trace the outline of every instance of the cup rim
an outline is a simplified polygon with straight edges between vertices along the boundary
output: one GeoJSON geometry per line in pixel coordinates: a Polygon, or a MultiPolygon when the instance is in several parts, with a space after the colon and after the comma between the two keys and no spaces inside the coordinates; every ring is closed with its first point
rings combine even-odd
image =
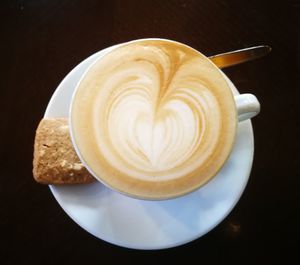
{"type": "MultiPolygon", "coordinates": [[[[224,165],[228,160],[232,151],[236,139],[238,122],[237,115],[237,111],[235,108],[235,129],[233,135],[234,140],[231,145],[228,153],[223,162],[215,173],[214,175],[213,175],[205,181],[189,190],[182,192],[178,194],[156,197],[151,197],[133,194],[117,188],[111,185],[105,181],[93,171],[86,161],[82,155],[78,146],[76,142],[72,119],[73,114],[72,113],[74,103],[79,86],[81,82],[92,67],[103,57],[110,52],[115,49],[124,45],[125,45],[141,41],[146,41],[148,40],[153,41],[157,40],[162,41],[171,42],[188,47],[188,48],[193,50],[209,59],[208,57],[189,45],[174,40],[163,38],[142,38],[116,44],[100,50],[99,52],[103,52],[95,61],[88,66],[76,84],[76,86],[72,94],[69,110],[69,129],[71,141],[77,155],[87,170],[95,179],[108,188],[129,197],[141,200],[152,201],[160,201],[174,199],[185,196],[199,189],[204,186],[213,179],[220,172],[224,165]]],[[[210,60],[208,60],[219,72],[222,76],[230,90],[233,102],[235,103],[234,96],[230,84],[230,79],[224,74],[222,70],[218,67],[210,60]]]]}

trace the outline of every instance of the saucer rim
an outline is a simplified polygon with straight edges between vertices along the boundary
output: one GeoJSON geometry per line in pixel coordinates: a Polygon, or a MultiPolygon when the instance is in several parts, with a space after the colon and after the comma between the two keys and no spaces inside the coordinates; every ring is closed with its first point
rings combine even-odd
{"type": "MultiPolygon", "coordinates": [[[[254,140],[253,129],[251,119],[243,122],[249,123],[247,130],[247,137],[251,137],[251,147],[248,154],[250,160],[246,167],[244,165],[245,178],[241,186],[238,194],[232,204],[230,208],[211,226],[204,230],[199,233],[195,234],[194,237],[190,237],[180,242],[171,243],[167,245],[161,246],[145,247],[139,245],[135,245],[130,243],[126,245],[120,243],[115,240],[104,238],[99,237],[92,231],[88,228],[76,217],[72,215],[71,211],[66,210],[63,203],[60,201],[58,192],[55,189],[55,185],[49,185],[51,192],[58,203],[69,217],[78,225],[86,231],[98,239],[102,240],[111,244],[126,248],[132,249],[145,250],[155,250],[172,248],[186,244],[200,238],[212,230],[216,227],[229,215],[240,199],[247,185],[250,175],[253,163],[254,153],[254,140]]],[[[72,78],[72,76],[76,74],[76,71],[85,64],[89,60],[95,59],[96,57],[100,56],[100,53],[112,48],[114,47],[110,47],[95,53],[83,60],[72,69],[64,78],[58,86],[52,95],[45,112],[44,118],[52,118],[59,117],[55,115],[51,115],[51,110],[55,104],[55,101],[59,95],[60,90],[64,89],[65,84],[67,80],[72,78]]],[[[230,87],[234,90],[234,94],[239,94],[238,90],[229,78],[221,71],[224,75],[229,83],[230,87]]],[[[94,62],[88,62],[87,68],[94,62]]],[[[238,135],[238,128],[237,130],[236,138],[238,135]]]]}

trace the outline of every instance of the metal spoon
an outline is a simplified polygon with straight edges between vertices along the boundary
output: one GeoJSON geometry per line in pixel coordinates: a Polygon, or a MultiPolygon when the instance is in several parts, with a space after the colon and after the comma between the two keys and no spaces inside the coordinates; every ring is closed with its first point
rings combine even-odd
{"type": "Polygon", "coordinates": [[[256,46],[238,50],[224,53],[212,56],[208,58],[213,61],[219,68],[223,68],[231,66],[256,59],[264,56],[270,52],[271,51],[271,47],[267,45],[259,45],[261,46],[256,46]]]}

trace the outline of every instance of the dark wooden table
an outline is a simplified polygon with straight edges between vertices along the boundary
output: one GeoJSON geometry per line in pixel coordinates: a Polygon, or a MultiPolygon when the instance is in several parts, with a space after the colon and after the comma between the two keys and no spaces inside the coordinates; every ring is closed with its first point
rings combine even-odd
{"type": "Polygon", "coordinates": [[[160,261],[167,262],[197,262],[217,264],[285,264],[286,259],[296,257],[299,246],[300,162],[299,156],[300,148],[299,114],[300,102],[299,83],[300,41],[300,1],[265,1],[261,0],[241,1],[211,0],[145,1],[122,1],[112,0],[100,1],[21,0],[17,1],[0,1],[1,66],[0,91],[1,120],[0,125],[0,160],[1,165],[0,204],[1,208],[0,225],[1,231],[0,264],[87,264],[91,262],[101,264],[114,263],[118,260],[125,264],[155,264],[160,261]],[[255,93],[263,105],[261,114],[253,120],[255,140],[255,158],[250,179],[242,198],[227,218],[216,228],[198,240],[177,248],[157,251],[143,251],[129,250],[112,245],[93,237],[82,229],[67,216],[57,203],[47,187],[35,183],[32,177],[32,159],[34,135],[37,124],[42,117],[50,97],[62,79],[71,69],[88,56],[110,45],[142,37],[161,37],[181,41],[209,55],[259,44],[270,44],[273,49],[271,54],[261,59],[224,70],[241,92],[255,93]]]}

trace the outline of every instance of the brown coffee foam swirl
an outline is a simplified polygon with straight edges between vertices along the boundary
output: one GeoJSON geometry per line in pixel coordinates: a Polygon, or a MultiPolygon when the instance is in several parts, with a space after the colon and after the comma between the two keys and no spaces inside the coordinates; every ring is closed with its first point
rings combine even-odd
{"type": "MultiPolygon", "coordinates": [[[[220,104],[219,96],[230,97],[228,90],[224,90],[224,81],[208,61],[200,54],[179,44],[161,41],[142,41],[120,47],[105,56],[96,63],[81,82],[76,97],[82,99],[75,101],[73,109],[77,118],[73,120],[75,137],[83,158],[100,178],[120,190],[145,194],[149,196],[168,182],[171,186],[182,185],[185,190],[184,179],[196,182],[200,174],[205,182],[212,173],[209,168],[215,163],[216,156],[220,156],[220,145],[224,135],[228,129],[224,124],[224,115],[229,108],[220,104]],[[87,128],[76,135],[80,131],[75,128],[87,128]]],[[[230,115],[234,118],[231,110],[230,115]]]]}

